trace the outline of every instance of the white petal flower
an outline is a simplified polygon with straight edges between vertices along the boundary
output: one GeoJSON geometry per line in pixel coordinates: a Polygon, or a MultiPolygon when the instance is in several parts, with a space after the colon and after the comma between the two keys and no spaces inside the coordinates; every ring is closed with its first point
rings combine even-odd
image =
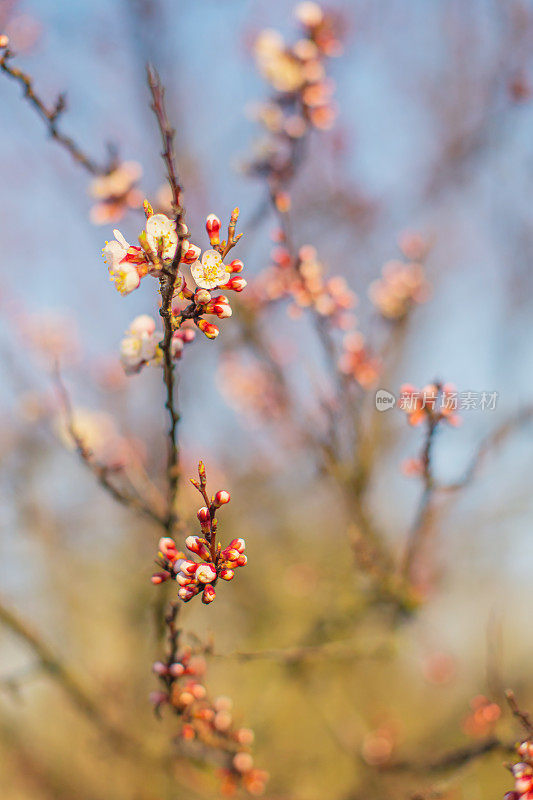
{"type": "Polygon", "coordinates": [[[212,289],[227,283],[229,278],[226,268],[219,253],[215,250],[208,250],[203,253],[201,261],[198,260],[190,266],[192,277],[199,288],[212,289]]]}
{"type": "Polygon", "coordinates": [[[138,371],[143,365],[157,358],[158,352],[158,344],[162,337],[162,333],[156,330],[156,323],[149,315],[141,315],[135,318],[121,343],[120,352],[121,361],[127,373],[130,374],[138,371]]]}
{"type": "Polygon", "coordinates": [[[110,271],[116,268],[125,257],[129,247],[128,243],[120,232],[116,228],[113,232],[116,241],[107,242],[103,250],[104,261],[108,264],[110,271]]]}
{"type": "Polygon", "coordinates": [[[164,214],[156,214],[149,217],[146,223],[145,229],[148,243],[154,254],[158,256],[164,261],[171,261],[174,257],[176,250],[178,238],[174,221],[170,219],[164,214]]]}
{"type": "Polygon", "coordinates": [[[144,335],[150,336],[155,332],[156,324],[153,318],[148,315],[138,315],[133,321],[128,332],[133,336],[141,337],[144,335]]]}
{"type": "Polygon", "coordinates": [[[138,288],[141,279],[137,270],[132,264],[126,262],[113,269],[109,269],[111,278],[115,283],[117,290],[124,295],[128,294],[137,288],[138,288]]]}

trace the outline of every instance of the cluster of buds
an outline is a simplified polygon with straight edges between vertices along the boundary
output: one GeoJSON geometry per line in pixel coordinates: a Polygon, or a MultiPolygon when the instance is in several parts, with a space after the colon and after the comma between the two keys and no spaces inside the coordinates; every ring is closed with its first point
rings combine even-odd
{"type": "Polygon", "coordinates": [[[257,65],[262,75],[272,86],[278,95],[264,110],[262,115],[267,126],[272,132],[296,139],[304,135],[309,126],[323,129],[331,127],[336,114],[332,101],[334,83],[326,77],[325,58],[341,54],[340,43],[335,35],[335,21],[332,15],[326,13],[315,2],[302,2],[295,8],[295,15],[302,27],[302,34],[294,44],[288,46],[279,32],[270,29],[264,30],[256,40],[254,48],[257,65]]]}
{"type": "Polygon", "coordinates": [[[504,797],[504,800],[533,800],[533,741],[528,738],[520,743],[517,747],[517,751],[520,761],[509,766],[515,782],[514,790],[507,792],[504,797]]]}
{"type": "Polygon", "coordinates": [[[409,424],[416,427],[425,421],[434,426],[443,421],[453,426],[459,425],[461,420],[456,412],[458,405],[456,388],[451,384],[443,384],[436,382],[427,385],[420,390],[410,384],[401,385],[398,407],[407,414],[409,424]]]}
{"type": "Polygon", "coordinates": [[[338,363],[338,367],[340,372],[356,381],[363,389],[368,389],[375,385],[380,373],[381,365],[379,358],[372,354],[365,342],[364,334],[354,330],[346,335],[343,342],[343,350],[338,363]]]}
{"type": "Polygon", "coordinates": [[[97,201],[90,211],[90,219],[95,224],[108,224],[120,221],[128,209],[138,209],[142,204],[142,194],[136,185],[141,177],[143,171],[139,163],[132,161],[127,161],[119,164],[106,174],[100,175],[93,180],[89,187],[89,193],[97,201]]]}
{"type": "Polygon", "coordinates": [[[217,326],[205,319],[205,315],[223,319],[232,316],[232,309],[228,297],[224,294],[212,296],[213,290],[221,289],[225,291],[242,292],[248,283],[240,274],[244,267],[242,260],[236,259],[227,264],[223,262],[233,248],[244,234],[234,234],[240,210],[235,207],[230,218],[227,239],[220,240],[221,221],[216,215],[210,214],[206,221],[206,230],[209,237],[211,248],[207,250],[191,264],[190,271],[197,288],[192,291],[184,281],[179,291],[176,303],[173,307],[173,324],[177,329],[185,320],[190,319],[208,338],[213,339],[218,336],[219,330],[217,326]]]}
{"type": "Polygon", "coordinates": [[[476,738],[490,736],[493,732],[496,724],[501,716],[501,710],[500,706],[483,695],[476,695],[470,702],[470,712],[463,721],[462,727],[464,732],[468,735],[476,738]]]}
{"type": "Polygon", "coordinates": [[[176,549],[176,543],[169,537],[162,538],[159,542],[158,565],[161,570],[152,576],[152,583],[159,584],[173,577],[179,585],[178,595],[185,603],[200,593],[204,604],[210,604],[216,597],[215,585],[219,579],[229,581],[233,580],[236,568],[246,566],[245,542],[242,538],[233,539],[225,549],[216,540],[218,522],[215,515],[217,510],[230,501],[230,494],[225,490],[220,490],[210,498],[207,496],[205,467],[201,461],[198,468],[199,478],[190,479],[201,495],[205,503],[197,512],[197,517],[200,524],[200,535],[186,537],[186,548],[201,560],[195,561],[176,549]]]}
{"type": "Polygon", "coordinates": [[[381,315],[387,319],[396,320],[402,319],[407,315],[414,305],[426,302],[430,296],[430,287],[425,277],[424,264],[409,261],[391,260],[383,266],[381,278],[373,282],[369,288],[369,297],[381,315]]]}
{"type": "Polygon", "coordinates": [[[194,746],[215,750],[224,763],[220,771],[222,794],[231,795],[240,787],[255,796],[263,794],[268,776],[266,772],[255,767],[250,749],[254,739],[253,730],[236,725],[231,712],[232,703],[229,697],[219,697],[211,700],[202,681],[205,670],[205,659],[200,655],[194,655],[190,647],[178,647],[179,631],[175,630],[174,622],[176,610],[172,609],[167,619],[170,632],[170,651],[166,660],[157,662],[152,666],[162,685],[162,689],[152,694],[151,699],[158,714],[166,706],[170,707],[180,721],[179,737],[184,746],[189,746],[194,754],[194,746]]]}
{"type": "MultiPolygon", "coordinates": [[[[145,364],[161,364],[162,352],[160,345],[163,333],[156,329],[156,321],[148,315],[140,315],[134,319],[121,343],[120,350],[120,359],[127,375],[138,373],[145,364]]],[[[171,343],[171,352],[173,359],[178,360],[181,356],[185,345],[193,341],[196,333],[190,328],[184,328],[174,332],[171,343]]]]}
{"type": "Polygon", "coordinates": [[[259,276],[252,289],[250,304],[257,308],[280,299],[289,298],[293,301],[289,308],[290,317],[297,317],[306,309],[311,309],[321,317],[328,318],[328,322],[335,327],[344,330],[350,329],[355,323],[355,318],[351,312],[357,301],[355,294],[349,289],[345,280],[340,276],[326,277],[324,264],[319,260],[316,249],[310,245],[303,246],[299,249],[297,257],[293,258],[283,240],[283,232],[277,231],[282,240],[273,250],[271,254],[272,264],[259,276]]]}

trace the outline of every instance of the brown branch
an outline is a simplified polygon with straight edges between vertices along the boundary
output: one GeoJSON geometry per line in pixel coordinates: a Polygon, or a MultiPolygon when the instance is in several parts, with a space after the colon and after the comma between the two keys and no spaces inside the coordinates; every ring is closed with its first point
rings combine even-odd
{"type": "Polygon", "coordinates": [[[514,752],[514,745],[510,742],[505,742],[494,736],[450,750],[433,759],[426,762],[410,761],[397,761],[381,766],[380,770],[384,772],[410,772],[420,774],[428,774],[447,771],[451,769],[459,768],[488,754],[497,751],[507,753],[514,752]]]}
{"type": "Polygon", "coordinates": [[[512,713],[519,721],[526,732],[529,738],[533,738],[533,723],[528,713],[521,710],[518,705],[513,691],[507,690],[505,693],[506,700],[512,713]]]}
{"type": "Polygon", "coordinates": [[[166,400],[165,404],[170,420],[168,432],[167,458],[168,510],[166,521],[167,532],[171,535],[177,519],[175,506],[179,482],[179,450],[177,432],[180,416],[176,406],[175,389],[174,362],[172,358],[172,338],[174,331],[172,321],[172,304],[182,251],[182,223],[184,211],[181,205],[181,190],[177,176],[176,159],[173,145],[175,132],[169,121],[165,104],[165,92],[157,72],[148,64],[147,69],[148,83],[152,97],[152,109],[157,120],[163,144],[162,158],[166,166],[167,177],[172,194],[172,202],[178,239],[176,251],[171,267],[160,277],[161,305],[160,312],[164,327],[164,336],[160,346],[163,353],[163,377],[166,390],[166,400]]]}
{"type": "Polygon", "coordinates": [[[44,671],[52,677],[61,687],[81,713],[90,721],[118,748],[124,751],[138,750],[139,744],[123,731],[115,726],[107,717],[91,694],[85,687],[82,681],[35,631],[0,599],[0,622],[29,645],[44,671]]]}
{"type": "Polygon", "coordinates": [[[166,520],[155,511],[151,506],[135,495],[131,495],[114,485],[110,479],[108,467],[94,461],[92,451],[86,445],[76,430],[71,400],[63,380],[58,362],[55,362],[53,372],[54,381],[62,406],[68,433],[72,440],[81,461],[85,464],[95,477],[100,486],[106,490],[116,502],[135,511],[139,512],[166,530],[166,520]]]}
{"type": "Polygon", "coordinates": [[[66,108],[66,99],[64,94],[60,94],[53,106],[47,107],[43,100],[36,94],[31,76],[19,69],[11,65],[10,61],[16,55],[6,47],[0,57],[0,69],[9,77],[17,82],[22,88],[25,97],[44,122],[48,130],[49,135],[60,145],[69,152],[73,159],[88,172],[95,176],[108,174],[116,167],[116,156],[111,154],[108,165],[100,165],[86,154],[72,138],[59,131],[58,124],[60,118],[66,108]]]}

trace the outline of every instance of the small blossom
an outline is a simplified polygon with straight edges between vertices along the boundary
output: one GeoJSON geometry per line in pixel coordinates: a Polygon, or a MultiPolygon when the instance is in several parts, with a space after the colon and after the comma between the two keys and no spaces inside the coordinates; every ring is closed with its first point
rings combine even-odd
{"type": "Polygon", "coordinates": [[[127,374],[133,374],[139,371],[143,365],[159,357],[160,353],[158,345],[163,333],[156,331],[156,322],[147,315],[141,315],[135,318],[121,343],[120,350],[121,362],[127,374]]]}
{"type": "Polygon", "coordinates": [[[191,266],[191,273],[193,278],[198,286],[205,289],[214,289],[226,283],[228,278],[227,272],[221,256],[216,250],[206,250],[203,254],[201,259],[194,262],[191,266]]]}

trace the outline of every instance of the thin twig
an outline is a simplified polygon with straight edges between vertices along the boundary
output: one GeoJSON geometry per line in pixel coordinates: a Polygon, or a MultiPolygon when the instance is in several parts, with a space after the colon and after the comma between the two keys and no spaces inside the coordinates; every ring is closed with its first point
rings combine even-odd
{"type": "Polygon", "coordinates": [[[63,409],[67,430],[79,455],[81,460],[89,469],[96,478],[100,486],[106,490],[114,500],[124,506],[141,513],[166,530],[166,519],[159,515],[151,506],[135,495],[131,495],[114,485],[109,476],[109,468],[105,465],[99,464],[94,460],[92,452],[86,445],[76,429],[72,405],[70,397],[63,380],[58,362],[55,362],[53,370],[54,381],[63,409]]]}
{"type": "Polygon", "coordinates": [[[65,94],[60,94],[53,106],[47,107],[41,98],[36,94],[31,76],[19,69],[11,65],[10,61],[15,55],[12,51],[6,48],[0,57],[0,69],[7,75],[18,83],[23,88],[24,96],[45,123],[49,134],[56,142],[69,152],[74,160],[92,175],[97,176],[108,174],[116,167],[116,154],[111,153],[109,163],[105,165],[100,165],[83,151],[72,138],[59,131],[58,124],[60,118],[66,108],[66,99],[65,94]]]}
{"type": "Polygon", "coordinates": [[[528,713],[521,710],[518,705],[513,691],[507,690],[505,693],[506,700],[512,713],[519,721],[526,732],[529,738],[533,737],[533,723],[528,713]]]}
{"type": "Polygon", "coordinates": [[[160,313],[164,326],[164,336],[160,346],[163,353],[163,377],[166,390],[166,400],[165,404],[170,420],[168,432],[167,473],[168,491],[168,511],[166,521],[167,532],[171,534],[177,520],[176,499],[179,483],[179,450],[177,432],[180,417],[177,407],[175,392],[174,362],[172,356],[172,338],[174,331],[172,321],[172,304],[182,251],[182,223],[184,211],[181,205],[181,188],[178,181],[174,145],[174,130],[170,124],[165,105],[165,92],[158,74],[151,66],[147,66],[147,77],[152,99],[151,107],[157,120],[163,144],[162,158],[166,166],[168,180],[172,195],[172,202],[178,239],[176,251],[171,267],[160,277],[161,304],[160,313]]]}

